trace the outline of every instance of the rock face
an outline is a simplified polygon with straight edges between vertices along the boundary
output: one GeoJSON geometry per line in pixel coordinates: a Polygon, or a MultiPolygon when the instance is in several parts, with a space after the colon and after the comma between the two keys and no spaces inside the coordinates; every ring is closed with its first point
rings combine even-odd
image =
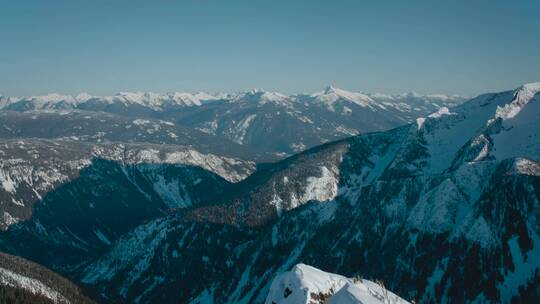
{"type": "MultiPolygon", "coordinates": [[[[171,94],[137,93],[120,93],[114,96],[92,96],[85,94],[73,97],[54,94],[45,96],[12,98],[0,97],[0,110],[8,111],[31,112],[40,120],[43,116],[36,116],[35,112],[52,111],[67,113],[74,110],[85,111],[80,116],[92,116],[89,111],[101,113],[102,119],[110,121],[112,115],[127,117],[117,122],[100,127],[99,132],[93,132],[92,122],[86,118],[76,122],[90,124],[79,131],[62,129],[59,135],[78,139],[124,137],[164,142],[186,142],[186,136],[210,146],[207,138],[217,138],[231,142],[227,146],[230,151],[241,149],[232,144],[242,145],[260,154],[270,153],[281,157],[302,151],[313,146],[365,132],[385,130],[410,122],[420,116],[424,116],[444,106],[460,104],[465,98],[457,96],[405,94],[397,95],[369,94],[350,92],[329,86],[323,91],[312,94],[288,95],[260,90],[214,96],[206,94],[175,93],[171,94]],[[130,125],[131,120],[139,122],[130,129],[121,129],[130,125]],[[206,138],[200,132],[207,133],[206,138]]],[[[6,123],[5,130],[17,133],[19,128],[28,131],[28,127],[13,127],[6,123]]],[[[65,119],[67,123],[74,123],[68,114],[65,119]]],[[[272,155],[262,155],[268,161],[272,155]]],[[[0,123],[0,135],[3,130],[0,123]]],[[[219,148],[219,144],[212,147],[219,148]]]]}
{"type": "Polygon", "coordinates": [[[277,275],[271,285],[269,293],[264,304],[314,304],[333,303],[346,304],[377,303],[386,304],[386,303],[405,304],[409,303],[379,284],[358,277],[354,278],[348,278],[335,274],[325,272],[313,267],[303,264],[297,264],[292,270],[277,275]]]}
{"type": "MultiPolygon", "coordinates": [[[[137,168],[131,176],[117,162],[96,164],[82,180],[50,192],[34,207],[32,219],[12,225],[0,235],[0,249],[28,257],[93,287],[112,301],[120,302],[265,303],[275,276],[301,262],[349,277],[361,276],[380,280],[401,298],[423,302],[481,302],[538,301],[540,276],[540,94],[540,84],[529,84],[513,91],[482,95],[456,107],[439,110],[410,124],[387,131],[364,134],[319,146],[270,165],[262,166],[247,178],[231,183],[205,171],[209,177],[197,176],[208,185],[196,191],[186,186],[191,203],[165,200],[160,192],[176,198],[179,187],[165,187],[168,191],[157,191],[151,182],[166,174],[156,171],[149,175],[137,168]],[[99,213],[86,212],[95,201],[100,206],[99,213]],[[177,211],[166,213],[171,206],[177,206],[177,211]],[[73,222],[73,214],[77,215],[79,224],[73,222]],[[199,195],[208,195],[194,202],[199,195]],[[42,254],[52,248],[52,254],[42,254]]],[[[335,292],[340,299],[363,294],[350,284],[335,292]]],[[[189,181],[186,171],[171,171],[169,177],[189,181]]]]}

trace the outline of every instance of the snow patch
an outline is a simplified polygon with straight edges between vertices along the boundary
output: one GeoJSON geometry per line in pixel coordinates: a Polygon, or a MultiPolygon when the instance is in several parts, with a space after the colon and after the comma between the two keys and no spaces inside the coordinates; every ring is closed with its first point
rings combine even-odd
{"type": "Polygon", "coordinates": [[[1,185],[4,190],[13,194],[16,193],[16,187],[15,182],[11,179],[10,175],[5,172],[4,170],[0,170],[0,183],[1,185]]]}
{"type": "Polygon", "coordinates": [[[20,219],[13,216],[9,213],[8,212],[4,212],[3,214],[2,221],[2,225],[4,225],[7,227],[8,227],[19,222],[20,220],[20,219]]]}
{"type": "Polygon", "coordinates": [[[300,142],[301,143],[291,143],[289,146],[292,150],[296,152],[300,152],[306,149],[306,145],[300,142]]]}
{"type": "Polygon", "coordinates": [[[349,128],[342,126],[337,126],[336,129],[336,131],[345,135],[352,136],[358,135],[359,133],[359,131],[353,128],[349,128]]]}
{"type": "Polygon", "coordinates": [[[445,115],[456,115],[456,113],[451,113],[447,107],[441,107],[440,109],[435,112],[427,116],[430,118],[439,118],[445,115]]]}
{"type": "Polygon", "coordinates": [[[475,139],[471,145],[472,146],[482,145],[482,148],[478,155],[477,155],[473,161],[474,162],[481,161],[485,159],[488,156],[489,152],[489,141],[485,135],[481,134],[480,136],[475,139]]]}
{"type": "Polygon", "coordinates": [[[252,122],[256,117],[256,113],[248,116],[243,119],[235,126],[233,131],[232,133],[234,134],[233,141],[234,141],[239,144],[243,144],[245,136],[252,122]]]}
{"type": "Polygon", "coordinates": [[[527,175],[536,176],[540,176],[540,164],[534,161],[528,159],[522,158],[517,158],[514,163],[515,169],[518,173],[527,175]]]}
{"type": "Polygon", "coordinates": [[[416,119],[417,127],[418,130],[420,130],[423,126],[425,122],[426,118],[422,117],[420,117],[416,119]]]}
{"type": "Polygon", "coordinates": [[[152,123],[148,120],[144,119],[137,119],[133,121],[133,125],[134,124],[138,126],[142,126],[152,123]]]}
{"type": "Polygon", "coordinates": [[[321,167],[321,177],[307,177],[307,183],[304,194],[301,198],[301,202],[307,202],[313,200],[321,202],[328,201],[333,199],[337,196],[338,190],[338,177],[337,168],[333,168],[330,170],[326,167],[321,167]]]}

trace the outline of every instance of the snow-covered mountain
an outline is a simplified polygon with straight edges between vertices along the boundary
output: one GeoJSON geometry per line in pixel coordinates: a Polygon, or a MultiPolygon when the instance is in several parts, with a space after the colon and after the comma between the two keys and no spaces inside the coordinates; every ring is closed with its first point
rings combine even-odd
{"type": "Polygon", "coordinates": [[[366,132],[384,130],[412,121],[420,116],[426,115],[444,106],[453,106],[463,101],[464,97],[440,95],[421,95],[413,93],[394,95],[355,93],[335,88],[330,86],[323,91],[312,94],[288,95],[256,89],[241,93],[211,95],[203,93],[175,93],[167,94],[123,92],[113,96],[91,96],[87,94],[80,94],[74,97],[54,94],[44,96],[0,98],[0,110],[21,111],[55,111],[73,109],[104,112],[138,118],[156,118],[192,128],[230,140],[258,151],[271,152],[282,156],[298,152],[322,143],[366,132]]]}
{"type": "MultiPolygon", "coordinates": [[[[35,203],[45,201],[50,192],[56,192],[70,184],[79,182],[92,171],[93,176],[89,176],[90,180],[101,180],[105,185],[81,185],[85,187],[96,187],[91,192],[95,195],[104,195],[97,190],[100,186],[108,189],[111,185],[107,178],[116,178],[115,182],[123,181],[146,198],[156,198],[160,203],[153,206],[156,210],[169,208],[184,207],[205,200],[204,195],[190,192],[208,185],[205,180],[219,180],[236,182],[248,176],[255,168],[255,163],[234,158],[205,153],[181,146],[167,145],[156,145],[136,143],[92,143],[73,141],[30,139],[0,140],[0,209],[2,213],[0,220],[0,226],[3,230],[20,221],[30,219],[35,203]],[[103,172],[95,168],[105,164],[110,167],[103,172]],[[151,188],[146,190],[141,184],[151,188]]],[[[110,190],[118,191],[123,187],[119,184],[117,189],[110,190]]],[[[75,197],[82,194],[74,193],[75,197]]]]}
{"type": "Polygon", "coordinates": [[[39,138],[44,139],[80,142],[103,143],[108,142],[161,144],[181,146],[199,151],[203,153],[209,153],[236,158],[261,162],[275,160],[272,155],[243,146],[226,139],[167,121],[154,118],[135,118],[101,112],[74,110],[48,111],[28,111],[24,112],[8,111],[0,111],[0,138],[9,139],[39,138]]]}
{"type": "Polygon", "coordinates": [[[28,110],[48,110],[71,109],[82,109],[100,107],[113,107],[122,106],[127,107],[134,106],[138,106],[158,111],[162,111],[169,108],[178,107],[200,106],[203,102],[207,101],[216,100],[217,98],[205,93],[199,93],[193,94],[189,93],[179,92],[164,94],[160,94],[149,92],[121,92],[112,96],[93,96],[86,93],[82,93],[75,96],[57,94],[55,93],[42,96],[16,97],[2,97],[0,107],[5,110],[25,111],[28,110]]]}
{"type": "MultiPolygon", "coordinates": [[[[360,276],[382,281],[387,288],[404,299],[422,302],[537,302],[540,297],[537,286],[540,282],[540,155],[540,84],[528,84],[512,91],[484,94],[456,107],[443,107],[406,125],[386,131],[368,133],[321,145],[275,163],[263,166],[231,183],[223,179],[197,176],[207,183],[205,187],[186,190],[191,198],[200,197],[200,201],[166,212],[166,202],[152,184],[163,176],[183,181],[192,176],[184,171],[151,171],[150,175],[139,169],[128,175],[121,163],[102,161],[91,165],[79,181],[53,190],[36,204],[31,219],[19,222],[0,234],[0,249],[32,259],[94,288],[113,302],[167,302],[171,300],[188,303],[264,303],[270,295],[280,296],[271,286],[275,276],[303,263],[348,277],[360,276]],[[100,211],[91,213],[92,205],[100,211]]],[[[340,297],[362,296],[369,284],[338,289],[340,297]]],[[[326,110],[330,104],[337,113],[342,100],[329,97],[320,101],[326,110]]],[[[356,96],[355,106],[369,108],[370,100],[356,96]]],[[[166,191],[172,198],[183,183],[174,182],[166,191]]],[[[275,96],[267,96],[265,105],[287,102],[275,96]]],[[[331,95],[334,88],[320,94],[331,95]]],[[[240,97],[234,103],[244,103],[240,97]]]]}
{"type": "Polygon", "coordinates": [[[322,91],[311,94],[288,95],[276,92],[269,92],[262,89],[253,89],[245,92],[229,93],[222,93],[213,95],[202,92],[195,93],[181,92],[162,94],[147,92],[123,92],[110,96],[94,96],[86,93],[82,93],[75,96],[54,93],[41,96],[11,97],[0,95],[0,109],[17,111],[36,110],[84,109],[105,105],[123,105],[127,107],[135,105],[159,111],[169,110],[175,107],[189,107],[200,106],[217,101],[225,101],[231,103],[246,102],[246,101],[260,104],[273,103],[291,106],[295,102],[308,100],[314,103],[321,103],[330,108],[333,102],[345,102],[354,103],[364,107],[376,106],[382,109],[386,106],[412,110],[412,107],[418,107],[417,111],[430,106],[438,106],[459,103],[463,101],[464,97],[456,95],[433,94],[421,95],[413,92],[409,93],[390,95],[378,93],[370,93],[352,92],[329,86],[322,91]]]}
{"type": "Polygon", "coordinates": [[[402,299],[379,284],[359,277],[353,278],[348,278],[335,274],[325,272],[313,267],[303,264],[297,264],[292,270],[280,274],[274,279],[265,302],[267,304],[322,304],[326,303],[333,304],[360,304],[364,303],[383,304],[407,304],[408,302],[402,299]]]}

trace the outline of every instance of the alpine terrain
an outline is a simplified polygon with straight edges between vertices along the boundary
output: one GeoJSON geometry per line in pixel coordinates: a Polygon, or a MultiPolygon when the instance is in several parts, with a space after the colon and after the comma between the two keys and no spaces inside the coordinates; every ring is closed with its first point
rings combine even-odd
{"type": "Polygon", "coordinates": [[[288,96],[259,90],[235,95],[129,94],[107,97],[3,98],[0,125],[0,203],[1,214],[0,250],[39,263],[78,284],[94,301],[108,303],[343,303],[478,303],[539,302],[540,294],[540,83],[530,83],[510,91],[483,94],[460,104],[453,97],[351,93],[331,87],[316,94],[288,96]],[[220,142],[237,142],[229,152],[220,142]],[[45,121],[66,122],[66,130],[45,121]],[[303,149],[285,159],[275,159],[303,149]],[[28,123],[38,119],[40,128],[28,123]]]}

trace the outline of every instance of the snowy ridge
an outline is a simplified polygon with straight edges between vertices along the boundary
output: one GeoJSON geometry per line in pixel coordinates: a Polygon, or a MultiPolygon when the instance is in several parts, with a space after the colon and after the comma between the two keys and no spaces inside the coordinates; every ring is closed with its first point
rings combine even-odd
{"type": "Polygon", "coordinates": [[[232,158],[203,153],[188,148],[175,146],[140,144],[120,144],[116,143],[94,144],[75,142],[39,140],[5,140],[0,143],[0,195],[5,205],[0,224],[0,229],[6,229],[11,225],[28,218],[29,214],[26,210],[52,190],[78,177],[80,171],[91,165],[94,159],[100,159],[114,161],[125,166],[147,166],[139,168],[153,178],[155,190],[164,195],[163,199],[171,204],[190,205],[190,198],[185,196],[183,200],[171,198],[172,194],[182,191],[177,184],[171,185],[161,178],[150,173],[158,168],[146,168],[150,165],[166,165],[199,167],[214,173],[231,182],[237,182],[245,178],[255,170],[255,163],[232,158]]]}
{"type": "Polygon", "coordinates": [[[383,111],[389,108],[394,109],[400,112],[414,112],[446,106],[450,106],[457,105],[466,98],[456,95],[430,94],[426,95],[422,95],[415,93],[409,93],[390,95],[378,93],[374,93],[352,92],[330,86],[323,91],[309,95],[314,102],[326,105],[330,110],[335,111],[334,104],[345,101],[359,106],[364,108],[368,108],[372,111],[383,111]]]}
{"type": "Polygon", "coordinates": [[[41,295],[51,300],[55,303],[70,303],[67,299],[58,292],[51,288],[47,286],[39,280],[18,274],[7,269],[0,267],[0,285],[5,285],[18,288],[21,288],[30,292],[36,295],[41,295]]]}
{"type": "Polygon", "coordinates": [[[275,217],[310,203],[331,203],[338,194],[340,174],[339,166],[347,149],[347,143],[336,143],[336,145],[313,153],[305,152],[296,157],[296,162],[291,163],[286,160],[281,164],[282,168],[276,172],[272,169],[259,171],[239,183],[242,193],[229,204],[214,205],[193,210],[190,216],[198,221],[235,225],[241,224],[251,226],[262,226],[275,217]],[[263,181],[258,181],[259,176],[265,176],[263,181]],[[258,191],[250,191],[252,187],[256,187],[258,191]],[[247,212],[238,212],[238,210],[247,210],[247,212]],[[257,186],[252,185],[255,179],[257,186]]]}
{"type": "Polygon", "coordinates": [[[157,110],[163,110],[163,107],[168,105],[185,106],[189,107],[192,106],[200,106],[203,102],[217,99],[213,96],[205,93],[198,93],[194,94],[183,92],[179,92],[164,94],[160,94],[148,92],[121,92],[116,95],[103,97],[103,99],[111,103],[119,101],[147,106],[157,110]]]}
{"type": "MultiPolygon", "coordinates": [[[[329,86],[322,91],[307,95],[288,95],[276,92],[272,92],[261,89],[253,89],[245,92],[233,93],[224,93],[213,95],[202,92],[195,93],[181,92],[162,94],[150,92],[123,92],[110,96],[96,96],[85,93],[81,93],[75,96],[54,93],[40,96],[12,97],[0,96],[0,109],[7,108],[15,104],[24,102],[31,105],[30,109],[38,110],[76,108],[88,102],[102,101],[111,104],[118,102],[124,104],[135,104],[161,111],[168,106],[183,106],[187,107],[200,106],[209,101],[225,100],[229,102],[257,102],[262,105],[268,102],[289,106],[303,98],[310,96],[314,102],[323,103],[331,107],[333,103],[342,100],[354,103],[362,107],[372,107],[381,104],[390,105],[396,108],[403,108],[403,101],[408,99],[423,100],[433,100],[446,103],[458,103],[465,98],[457,95],[432,94],[424,95],[413,93],[390,95],[375,93],[353,92],[329,86]]],[[[410,112],[410,107],[405,109],[410,112]]]]}
{"type": "Polygon", "coordinates": [[[495,117],[500,118],[504,120],[513,118],[520,112],[523,107],[527,105],[540,91],[540,82],[536,83],[532,83],[526,84],[516,90],[514,99],[503,107],[498,107],[496,113],[495,117]]]}
{"type": "Polygon", "coordinates": [[[88,102],[97,101],[101,101],[110,104],[119,103],[127,105],[134,104],[149,107],[156,110],[162,110],[166,106],[200,106],[203,102],[214,100],[217,98],[207,93],[194,93],[178,92],[163,94],[148,92],[119,92],[118,94],[110,96],[93,96],[87,93],[81,93],[75,96],[67,95],[63,95],[55,93],[41,96],[17,97],[4,98],[0,105],[0,109],[19,103],[26,103],[30,105],[30,109],[37,110],[76,108],[88,102]]]}
{"type": "Polygon", "coordinates": [[[200,167],[217,174],[229,181],[233,182],[237,182],[247,177],[255,168],[255,163],[234,158],[214,155],[209,153],[202,153],[196,150],[176,147],[165,148],[157,146],[139,149],[130,149],[131,145],[117,144],[105,144],[100,146],[94,146],[92,152],[92,157],[96,157],[123,162],[129,164],[137,164],[141,163],[160,164],[190,165],[200,167]],[[247,165],[247,171],[240,172],[234,169],[236,167],[242,167],[247,165]]]}
{"type": "Polygon", "coordinates": [[[298,264],[290,271],[278,275],[273,282],[265,302],[267,304],[315,304],[319,303],[352,304],[370,303],[375,304],[404,304],[409,303],[380,285],[365,279],[354,279],[348,278],[335,274],[325,272],[313,267],[303,264],[298,264]]]}
{"type": "Polygon", "coordinates": [[[235,93],[222,95],[222,98],[232,103],[252,102],[257,103],[260,105],[263,105],[267,103],[271,103],[279,105],[289,106],[292,101],[291,96],[276,92],[270,92],[263,89],[253,89],[246,92],[235,93]]]}
{"type": "Polygon", "coordinates": [[[515,91],[513,99],[510,103],[497,107],[496,113],[493,119],[489,120],[487,124],[488,128],[487,133],[491,139],[489,155],[499,160],[510,158],[522,157],[538,161],[540,158],[540,128],[538,122],[538,118],[540,114],[540,83],[535,83],[531,84],[527,84],[515,91]]]}
{"type": "Polygon", "coordinates": [[[332,86],[328,86],[324,91],[318,92],[311,95],[315,101],[320,102],[326,104],[329,108],[333,110],[332,104],[340,100],[345,100],[356,104],[362,107],[370,106],[371,103],[374,103],[374,100],[367,95],[362,93],[355,93],[336,88],[332,86]]]}
{"type": "MultiPolygon", "coordinates": [[[[39,96],[17,97],[11,97],[1,96],[8,104],[20,101],[32,101],[40,106],[35,108],[52,108],[53,105],[60,102],[75,105],[94,99],[101,99],[111,102],[118,101],[158,107],[168,103],[175,103],[179,105],[190,106],[200,106],[205,101],[224,99],[235,102],[242,101],[278,102],[283,102],[287,100],[294,101],[299,95],[288,95],[277,92],[273,92],[260,89],[253,89],[245,92],[231,93],[224,93],[213,95],[202,92],[195,93],[181,92],[177,92],[162,94],[150,92],[120,92],[115,95],[109,96],[96,96],[85,93],[81,93],[75,96],[55,93],[39,96]]],[[[334,87],[335,86],[328,86],[322,91],[308,95],[318,101],[331,103],[340,99],[344,99],[359,104],[357,105],[365,106],[378,100],[394,101],[403,100],[408,98],[425,99],[434,99],[442,102],[444,101],[457,102],[465,97],[455,95],[433,94],[422,95],[415,93],[409,93],[390,95],[378,93],[371,93],[353,92],[334,87]]]]}

